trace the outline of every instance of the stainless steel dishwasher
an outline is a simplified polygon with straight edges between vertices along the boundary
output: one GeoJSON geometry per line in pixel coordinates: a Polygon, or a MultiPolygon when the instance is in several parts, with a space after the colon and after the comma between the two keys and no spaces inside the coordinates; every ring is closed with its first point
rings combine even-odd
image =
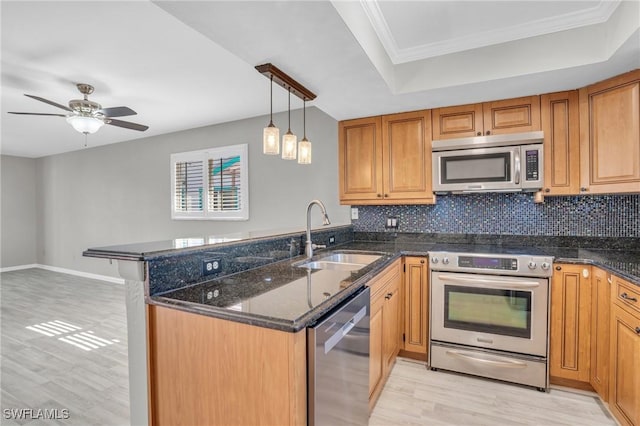
{"type": "Polygon", "coordinates": [[[308,347],[308,426],[338,425],[355,425],[360,426],[368,424],[369,370],[370,299],[370,288],[365,288],[321,319],[314,326],[307,329],[308,347]]]}

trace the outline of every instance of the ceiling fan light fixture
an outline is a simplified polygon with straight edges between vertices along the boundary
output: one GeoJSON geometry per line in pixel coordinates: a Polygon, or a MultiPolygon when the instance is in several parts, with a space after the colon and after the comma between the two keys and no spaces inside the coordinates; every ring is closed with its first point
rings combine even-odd
{"type": "Polygon", "coordinates": [[[76,115],[72,115],[65,120],[77,131],[84,134],[92,134],[96,132],[105,124],[103,120],[95,117],[76,115]]]}

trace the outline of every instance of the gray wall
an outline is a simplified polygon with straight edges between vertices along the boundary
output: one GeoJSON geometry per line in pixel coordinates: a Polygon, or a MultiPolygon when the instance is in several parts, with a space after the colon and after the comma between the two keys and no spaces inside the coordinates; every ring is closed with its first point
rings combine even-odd
{"type": "Polygon", "coordinates": [[[27,158],[8,156],[0,156],[1,209],[0,232],[1,236],[0,249],[0,267],[2,268],[36,263],[36,160],[27,158]]]}
{"type": "MultiPolygon", "coordinates": [[[[305,227],[307,202],[315,198],[323,199],[334,224],[350,223],[348,206],[339,206],[337,176],[337,121],[313,107],[307,110],[307,136],[313,144],[313,164],[304,165],[261,154],[262,128],[269,122],[267,117],[253,118],[127,142],[82,150],[38,159],[36,168],[37,232],[37,261],[42,264],[105,275],[117,276],[116,264],[110,265],[109,261],[82,257],[82,251],[89,247],[221,234],[239,231],[305,227]],[[248,221],[171,220],[170,214],[170,153],[242,143],[249,143],[250,217],[248,221]]],[[[291,113],[292,131],[301,137],[303,111],[297,110],[291,113]]],[[[284,134],[287,117],[286,113],[274,115],[274,121],[284,134]]],[[[314,226],[320,224],[319,212],[314,212],[314,226]]]]}

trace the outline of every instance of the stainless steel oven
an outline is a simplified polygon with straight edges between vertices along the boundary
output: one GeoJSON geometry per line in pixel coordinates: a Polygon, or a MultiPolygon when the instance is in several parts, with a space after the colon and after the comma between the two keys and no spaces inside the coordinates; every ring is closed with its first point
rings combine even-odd
{"type": "Polygon", "coordinates": [[[547,357],[548,353],[549,302],[549,278],[551,274],[551,258],[522,255],[493,255],[443,252],[431,252],[430,367],[452,370],[534,386],[543,389],[548,387],[547,357]]]}

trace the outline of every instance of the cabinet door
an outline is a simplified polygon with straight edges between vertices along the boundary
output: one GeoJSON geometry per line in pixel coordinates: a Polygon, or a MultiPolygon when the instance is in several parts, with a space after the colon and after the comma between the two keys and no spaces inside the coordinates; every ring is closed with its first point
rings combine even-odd
{"type": "Polygon", "coordinates": [[[386,115],[382,117],[383,139],[383,199],[395,202],[415,202],[426,203],[433,202],[431,163],[431,111],[427,110],[400,114],[386,115]]]}
{"type": "Polygon", "coordinates": [[[532,96],[528,97],[524,97],[483,103],[484,127],[484,135],[502,134],[523,132],[536,131],[541,129],[540,114],[540,100],[539,96],[532,96]]]}
{"type": "Polygon", "coordinates": [[[571,264],[557,264],[553,274],[551,288],[550,358],[550,371],[551,381],[554,382],[554,378],[567,379],[580,382],[589,383],[590,375],[590,338],[591,316],[591,290],[590,267],[571,264]]]}
{"type": "Polygon", "coordinates": [[[640,316],[636,316],[616,304],[612,304],[612,319],[610,336],[611,340],[611,349],[609,407],[613,414],[622,425],[640,425],[640,316]]]}
{"type": "Polygon", "coordinates": [[[593,85],[580,90],[581,162],[581,186],[590,193],[640,192],[640,69],[593,85]]]}
{"type": "Polygon", "coordinates": [[[382,157],[381,134],[381,120],[379,116],[339,122],[339,148],[338,152],[339,166],[339,180],[340,202],[344,204],[355,204],[359,201],[382,199],[382,157]]]}
{"type": "Polygon", "coordinates": [[[378,385],[381,382],[383,375],[383,316],[384,294],[378,294],[371,302],[370,331],[370,374],[369,393],[370,399],[378,385]]]}
{"type": "Polygon", "coordinates": [[[483,119],[482,104],[472,104],[468,105],[456,106],[450,107],[433,109],[432,114],[433,140],[439,140],[466,137],[479,136],[483,134],[483,119]]]}
{"type": "Polygon", "coordinates": [[[579,195],[580,179],[579,132],[579,109],[578,90],[541,95],[541,121],[544,134],[544,195],[579,195]]]}
{"type": "Polygon", "coordinates": [[[611,278],[608,273],[598,268],[592,267],[592,298],[591,307],[592,311],[591,334],[591,363],[590,383],[599,396],[606,402],[608,399],[608,376],[609,354],[610,349],[609,344],[610,320],[610,288],[611,278]]]}
{"type": "Polygon", "coordinates": [[[396,274],[385,290],[383,313],[383,349],[385,368],[384,367],[385,374],[389,374],[394,363],[399,350],[399,343],[400,295],[400,286],[399,281],[400,275],[396,274]]]}
{"type": "Polygon", "coordinates": [[[405,264],[404,289],[404,337],[403,350],[423,354],[427,355],[428,323],[428,282],[427,263],[425,257],[405,257],[405,264]]]}

